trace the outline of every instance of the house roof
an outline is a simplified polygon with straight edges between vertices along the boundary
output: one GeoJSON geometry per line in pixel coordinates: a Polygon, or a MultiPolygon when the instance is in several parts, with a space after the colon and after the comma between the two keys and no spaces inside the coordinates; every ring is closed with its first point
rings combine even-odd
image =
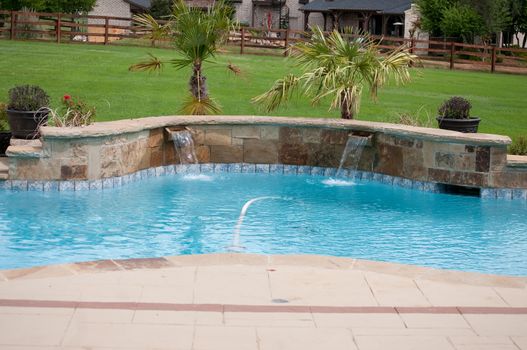
{"type": "Polygon", "coordinates": [[[411,7],[412,0],[315,0],[300,8],[301,11],[316,12],[327,12],[335,10],[362,11],[372,11],[389,14],[402,14],[411,7]]]}
{"type": "Polygon", "coordinates": [[[144,10],[146,10],[150,9],[151,5],[151,0],[123,0],[133,6],[139,7],[140,8],[144,10]]]}

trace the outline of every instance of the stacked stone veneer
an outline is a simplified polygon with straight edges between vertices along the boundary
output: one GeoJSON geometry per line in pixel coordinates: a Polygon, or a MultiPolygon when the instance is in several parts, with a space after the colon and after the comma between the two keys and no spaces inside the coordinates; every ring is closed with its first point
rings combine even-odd
{"type": "Polygon", "coordinates": [[[180,163],[166,128],[176,129],[186,127],[192,131],[199,163],[285,164],[331,168],[338,167],[349,133],[370,138],[359,164],[359,170],[410,180],[484,188],[527,189],[527,169],[507,166],[507,149],[510,139],[502,136],[478,134],[467,135],[443,130],[419,128],[390,124],[353,121],[285,118],[226,117],[164,117],[102,123],[83,128],[42,128],[42,148],[13,146],[8,151],[10,163],[9,180],[94,180],[124,176],[141,170],[180,163]]]}

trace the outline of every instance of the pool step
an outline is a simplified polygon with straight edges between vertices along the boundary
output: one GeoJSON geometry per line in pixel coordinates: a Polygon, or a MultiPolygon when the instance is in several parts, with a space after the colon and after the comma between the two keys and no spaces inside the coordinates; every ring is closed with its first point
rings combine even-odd
{"type": "Polygon", "coordinates": [[[9,163],[8,158],[4,157],[3,157],[1,158],[0,159],[0,180],[6,180],[8,179],[9,167],[9,163]]]}
{"type": "Polygon", "coordinates": [[[527,156],[509,155],[507,157],[507,165],[508,167],[517,168],[523,168],[527,169],[527,156]]]}
{"type": "Polygon", "coordinates": [[[20,158],[43,158],[42,142],[39,140],[31,140],[11,139],[11,146],[7,149],[6,153],[9,157],[20,158]]]}

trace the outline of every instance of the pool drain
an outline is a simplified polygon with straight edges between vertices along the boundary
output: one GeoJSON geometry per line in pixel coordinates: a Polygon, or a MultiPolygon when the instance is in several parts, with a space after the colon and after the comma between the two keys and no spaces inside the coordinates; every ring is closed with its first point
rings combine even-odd
{"type": "Polygon", "coordinates": [[[272,299],[272,302],[275,303],[281,304],[285,303],[289,303],[290,302],[286,299],[282,299],[278,298],[276,299],[272,299]]]}

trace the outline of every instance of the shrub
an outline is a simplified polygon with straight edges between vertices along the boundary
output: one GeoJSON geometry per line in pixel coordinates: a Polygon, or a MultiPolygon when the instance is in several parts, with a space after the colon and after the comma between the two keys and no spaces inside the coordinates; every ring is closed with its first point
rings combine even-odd
{"type": "Polygon", "coordinates": [[[439,115],[441,118],[454,119],[470,119],[470,111],[472,107],[471,103],[467,100],[461,97],[453,97],[446,101],[445,101],[439,109],[439,115]]]}
{"type": "Polygon", "coordinates": [[[9,126],[7,116],[7,110],[6,112],[7,107],[6,104],[2,103],[0,103],[0,132],[9,131],[9,126]]]}
{"type": "Polygon", "coordinates": [[[24,85],[15,87],[9,90],[9,96],[8,109],[12,110],[23,111],[37,111],[43,108],[47,108],[49,104],[49,97],[45,91],[41,88],[37,86],[24,85]]]}
{"type": "Polygon", "coordinates": [[[527,138],[522,136],[515,140],[509,148],[509,153],[513,155],[523,155],[527,156],[527,138]]]}
{"type": "Polygon", "coordinates": [[[49,121],[50,124],[57,127],[77,127],[90,125],[92,123],[96,113],[95,108],[86,104],[86,103],[77,98],[73,98],[69,95],[64,95],[62,102],[62,108],[58,110],[52,110],[50,114],[51,114],[49,121]]]}
{"type": "Polygon", "coordinates": [[[434,125],[433,120],[430,115],[423,106],[418,109],[416,113],[409,112],[397,113],[393,119],[392,117],[392,122],[398,124],[407,125],[411,126],[432,128],[434,125]]]}

